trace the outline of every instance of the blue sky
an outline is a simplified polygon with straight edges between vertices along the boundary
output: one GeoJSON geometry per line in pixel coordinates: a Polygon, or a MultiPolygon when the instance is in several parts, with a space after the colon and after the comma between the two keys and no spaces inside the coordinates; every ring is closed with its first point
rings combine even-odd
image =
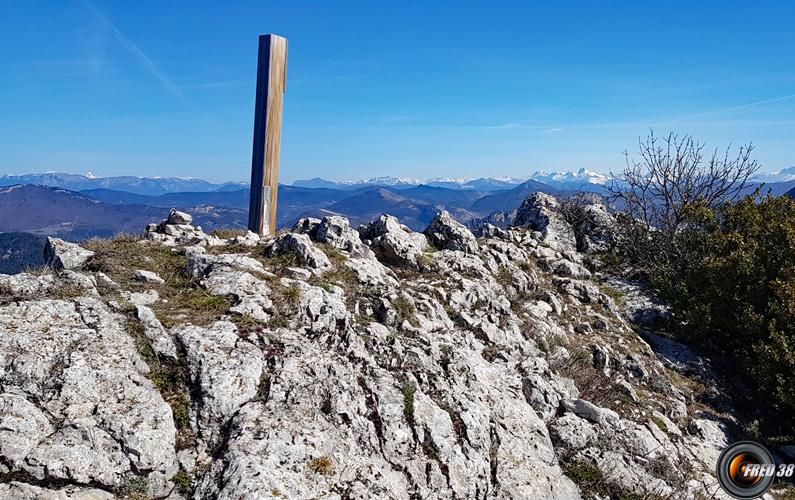
{"type": "Polygon", "coordinates": [[[334,179],[352,179],[383,175],[420,177],[455,176],[523,176],[535,170],[591,169],[604,172],[621,167],[624,149],[635,150],[638,137],[653,127],[659,133],[674,130],[693,134],[712,146],[752,141],[765,171],[775,171],[795,164],[795,2],[564,2],[374,1],[359,2],[241,1],[35,1],[3,1],[0,7],[0,174],[57,170],[100,175],[193,176],[214,180],[247,180],[250,167],[257,35],[272,31],[289,39],[288,86],[285,98],[281,175],[283,181],[318,176],[334,179]]]}

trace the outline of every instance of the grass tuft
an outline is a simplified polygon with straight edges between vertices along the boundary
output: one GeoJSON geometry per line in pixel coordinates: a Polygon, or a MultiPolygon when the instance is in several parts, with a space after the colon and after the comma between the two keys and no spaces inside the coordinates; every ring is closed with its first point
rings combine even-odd
{"type": "Polygon", "coordinates": [[[185,493],[189,493],[192,489],[193,484],[193,480],[187,472],[180,468],[178,472],[170,479],[174,484],[179,491],[185,493]]]}
{"type": "Polygon", "coordinates": [[[403,413],[407,423],[411,426],[415,425],[415,408],[414,406],[416,389],[416,385],[413,382],[405,381],[401,387],[401,391],[403,395],[404,408],[403,413]]]}
{"type": "Polygon", "coordinates": [[[332,459],[328,456],[323,456],[309,461],[308,467],[311,471],[317,474],[324,475],[330,475],[334,473],[334,464],[332,459]]]}
{"type": "Polygon", "coordinates": [[[412,324],[416,324],[416,309],[413,303],[403,295],[397,295],[399,296],[392,301],[392,305],[396,312],[398,325],[400,324],[405,320],[412,324]]]}

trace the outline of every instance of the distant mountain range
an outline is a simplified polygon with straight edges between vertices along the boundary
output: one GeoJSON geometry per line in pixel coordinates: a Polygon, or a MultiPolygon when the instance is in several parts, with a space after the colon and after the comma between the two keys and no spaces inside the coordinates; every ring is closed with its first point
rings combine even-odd
{"type": "Polygon", "coordinates": [[[781,170],[777,172],[765,174],[760,174],[755,177],[755,181],[759,182],[772,183],[779,183],[784,182],[795,181],[795,165],[781,170]]]}
{"type": "MultiPolygon", "coordinates": [[[[106,237],[119,233],[140,233],[147,223],[159,221],[167,216],[169,208],[138,204],[116,205],[106,203],[81,193],[59,188],[31,185],[17,185],[0,188],[0,232],[22,232],[55,236],[70,240],[79,241],[95,236],[106,237]]],[[[244,228],[247,224],[247,210],[223,207],[196,206],[190,211],[195,218],[195,224],[209,231],[215,228],[244,228]]]]}
{"type": "MultiPolygon", "coordinates": [[[[164,218],[170,208],[175,207],[194,215],[196,223],[209,231],[216,228],[246,228],[249,193],[247,183],[212,183],[201,179],[168,177],[146,178],[128,176],[101,178],[90,175],[48,173],[0,176],[0,232],[22,232],[40,235],[53,235],[72,240],[79,240],[94,236],[108,236],[118,232],[139,232],[146,224],[164,218]]],[[[414,230],[423,230],[438,210],[447,210],[461,222],[468,223],[487,218],[496,212],[505,213],[517,208],[528,195],[537,191],[556,194],[578,191],[588,191],[603,194],[610,177],[581,168],[577,172],[535,173],[524,178],[439,178],[423,181],[408,178],[380,177],[365,181],[335,182],[317,178],[279,186],[277,227],[290,227],[299,217],[342,214],[355,223],[367,222],[383,213],[393,214],[414,230]]],[[[795,166],[757,179],[766,182],[762,190],[780,196],[795,188],[795,166]]],[[[754,183],[746,189],[749,193],[760,186],[754,183]]]]}
{"type": "Polygon", "coordinates": [[[313,188],[325,188],[347,190],[358,189],[364,187],[387,187],[395,189],[409,189],[420,185],[445,188],[455,190],[490,191],[507,190],[515,187],[530,180],[545,184],[555,189],[562,190],[570,190],[603,191],[610,178],[606,175],[582,168],[575,172],[560,172],[548,173],[541,171],[536,172],[526,177],[474,178],[461,177],[457,178],[436,178],[425,180],[413,178],[385,177],[378,177],[365,180],[336,182],[317,177],[312,179],[295,181],[291,185],[300,187],[313,188]]]}
{"type": "MultiPolygon", "coordinates": [[[[217,228],[246,228],[249,190],[168,193],[155,196],[108,189],[94,189],[75,191],[54,187],[19,184],[0,188],[0,232],[25,232],[43,235],[53,235],[71,240],[80,240],[94,236],[109,236],[119,232],[139,232],[146,224],[163,219],[171,207],[193,214],[196,223],[206,230],[217,228]]],[[[533,191],[556,192],[552,187],[530,180],[503,191],[481,191],[453,189],[423,185],[400,188],[365,185],[354,189],[309,188],[283,185],[279,187],[277,227],[290,227],[299,217],[342,214],[355,223],[366,223],[383,213],[392,213],[413,229],[423,229],[438,211],[447,210],[457,218],[466,221],[483,217],[496,210],[508,210],[516,207],[533,191]]]]}
{"type": "MultiPolygon", "coordinates": [[[[317,177],[312,179],[294,181],[290,187],[315,189],[322,188],[344,191],[358,190],[370,187],[384,187],[400,190],[423,186],[479,192],[505,191],[531,180],[544,184],[554,189],[569,191],[578,190],[603,192],[612,179],[609,175],[581,168],[575,171],[551,172],[538,171],[523,177],[483,177],[479,178],[457,177],[422,179],[386,176],[354,181],[332,181],[317,177]]],[[[131,176],[97,177],[89,173],[85,175],[51,172],[35,174],[0,175],[0,187],[21,184],[29,184],[56,187],[95,194],[101,189],[148,196],[159,196],[176,193],[199,193],[240,191],[248,188],[248,182],[234,182],[214,183],[195,178],[167,177],[137,177],[131,176]]],[[[795,181],[795,166],[772,173],[758,174],[753,182],[769,184],[795,181]]]]}
{"type": "Polygon", "coordinates": [[[169,193],[180,192],[200,192],[234,190],[248,187],[248,183],[232,182],[216,184],[196,178],[157,177],[153,178],[128,176],[110,177],[96,177],[90,174],[84,175],[51,172],[42,174],[5,175],[0,176],[0,186],[9,186],[19,184],[29,184],[62,188],[77,191],[96,189],[108,189],[153,196],[169,193]]]}

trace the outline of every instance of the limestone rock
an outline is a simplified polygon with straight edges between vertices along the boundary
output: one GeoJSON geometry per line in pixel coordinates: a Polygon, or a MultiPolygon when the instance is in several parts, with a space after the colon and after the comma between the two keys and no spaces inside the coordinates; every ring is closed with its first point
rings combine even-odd
{"type": "Polygon", "coordinates": [[[150,494],[162,495],[167,492],[163,478],[176,474],[175,431],[171,411],[151,382],[144,376],[148,369],[137,353],[133,341],[123,330],[121,317],[109,312],[98,299],[83,297],[73,302],[54,300],[37,300],[0,307],[0,382],[3,403],[8,413],[4,412],[2,458],[12,469],[25,472],[38,479],[59,480],[84,484],[93,483],[112,488],[121,484],[129,473],[136,471],[150,478],[150,494]]]}
{"type": "Polygon", "coordinates": [[[255,247],[260,243],[261,239],[259,235],[249,230],[243,235],[236,236],[230,240],[230,244],[234,245],[238,245],[248,247],[255,247]]]}
{"type": "Polygon", "coordinates": [[[303,268],[295,267],[286,267],[284,271],[285,276],[296,279],[307,280],[312,277],[312,272],[303,268]]]}
{"type": "Polygon", "coordinates": [[[315,232],[317,228],[320,224],[322,220],[315,218],[309,217],[299,219],[293,226],[291,232],[298,233],[302,233],[310,235],[310,237],[314,237],[315,232]]]}
{"type": "Polygon", "coordinates": [[[346,218],[339,216],[325,216],[309,233],[311,238],[315,241],[321,242],[349,253],[354,257],[361,258],[374,258],[373,252],[362,242],[358,232],[352,228],[346,218]]]}
{"type": "Polygon", "coordinates": [[[21,482],[13,481],[5,484],[0,484],[0,499],[17,500],[114,500],[116,496],[106,491],[100,489],[75,486],[69,486],[58,489],[48,489],[21,482]]]}
{"type": "Polygon", "coordinates": [[[399,223],[398,219],[389,215],[383,215],[367,225],[359,227],[359,232],[362,238],[371,242],[370,246],[375,252],[377,257],[385,263],[406,267],[412,269],[419,269],[420,265],[418,260],[428,246],[427,238],[421,233],[415,233],[399,223]]]}
{"type": "Polygon", "coordinates": [[[206,328],[193,326],[179,328],[174,332],[185,347],[192,380],[202,392],[198,395],[202,404],[195,406],[196,423],[200,437],[210,445],[216,444],[221,437],[221,428],[226,422],[239,408],[256,397],[260,384],[264,363],[263,353],[254,345],[238,336],[236,326],[229,322],[220,321],[206,328]]]}
{"type": "Polygon", "coordinates": [[[195,227],[191,225],[192,221],[192,216],[188,214],[172,208],[167,218],[158,224],[148,224],[144,230],[144,236],[149,241],[167,246],[184,245],[218,246],[226,243],[226,241],[211,235],[205,234],[200,227],[195,227]]]}
{"type": "Polygon", "coordinates": [[[70,269],[77,269],[83,266],[94,253],[74,243],[67,242],[58,238],[48,237],[44,250],[45,261],[52,267],[57,270],[70,269]]]}
{"type": "Polygon", "coordinates": [[[165,222],[170,225],[190,225],[192,222],[192,216],[186,213],[177,210],[172,208],[165,222]]]}
{"type": "Polygon", "coordinates": [[[302,263],[313,269],[320,270],[324,270],[331,267],[331,263],[326,255],[318,248],[313,245],[310,239],[306,234],[291,233],[287,233],[275,239],[269,250],[269,254],[273,256],[280,255],[294,250],[302,263]]]}
{"type": "Polygon", "coordinates": [[[161,284],[166,283],[163,279],[155,273],[150,271],[144,270],[137,270],[135,273],[136,280],[146,283],[161,284]]]}
{"type": "Polygon", "coordinates": [[[666,320],[670,317],[670,313],[667,307],[639,282],[611,277],[604,280],[606,284],[620,295],[620,307],[625,316],[632,322],[644,325],[653,325],[666,320]]]}
{"type": "Polygon", "coordinates": [[[494,238],[507,239],[508,233],[501,228],[494,225],[490,223],[483,223],[475,232],[476,236],[484,238],[494,238]]]}
{"type": "Polygon", "coordinates": [[[0,274],[0,289],[4,290],[8,293],[21,298],[33,298],[39,296],[43,296],[55,288],[57,282],[54,276],[48,275],[39,276],[27,273],[22,273],[13,275],[4,275],[0,274]]]}
{"type": "MultiPolygon", "coordinates": [[[[290,233],[259,239],[249,235],[223,240],[206,235],[180,215],[150,226],[141,245],[181,246],[191,290],[225,298],[215,318],[197,301],[185,300],[171,282],[151,291],[89,270],[0,276],[0,474],[31,479],[32,484],[13,482],[0,485],[0,498],[106,498],[133,485],[142,497],[182,499],[172,480],[179,467],[195,479],[192,498],[532,498],[575,499],[585,495],[564,472],[576,461],[598,468],[608,484],[637,496],[694,499],[715,495],[714,460],[729,440],[721,420],[732,415],[728,404],[715,413],[707,397],[689,411],[681,379],[693,379],[712,392],[721,391],[708,360],[695,356],[683,345],[650,333],[637,334],[623,298],[639,305],[650,298],[647,290],[600,274],[590,276],[543,195],[534,204],[536,227],[509,227],[476,242],[442,213],[427,238],[385,215],[354,232],[345,218],[302,219],[290,233]],[[208,251],[217,242],[236,245],[236,254],[208,251]],[[290,251],[298,258],[267,259],[290,251]],[[439,249],[427,251],[429,237],[439,249]],[[686,476],[680,463],[692,466],[686,476]]],[[[108,269],[110,276],[133,276],[134,266],[121,273],[108,269]]]]}
{"type": "Polygon", "coordinates": [[[137,316],[144,328],[144,334],[149,339],[156,354],[169,357],[173,359],[177,359],[177,350],[175,344],[153,312],[150,308],[144,305],[138,305],[136,308],[137,316]]]}
{"type": "Polygon", "coordinates": [[[571,412],[580,417],[597,424],[617,424],[619,420],[619,416],[614,411],[604,408],[599,407],[587,401],[580,399],[571,401],[563,400],[562,405],[566,410],[571,412]]]}
{"type": "Polygon", "coordinates": [[[577,243],[578,250],[585,253],[595,253],[608,252],[614,247],[615,243],[616,223],[614,218],[603,204],[599,203],[585,205],[583,212],[582,220],[575,229],[578,236],[577,243]]]}
{"type": "Polygon", "coordinates": [[[283,284],[287,286],[296,285],[300,291],[300,295],[298,307],[298,317],[307,327],[309,332],[334,332],[344,327],[348,319],[349,314],[346,307],[342,290],[338,288],[332,292],[320,287],[311,285],[302,281],[291,282],[283,279],[283,284]]]}
{"type": "Polygon", "coordinates": [[[577,279],[586,280],[591,279],[591,272],[583,266],[567,259],[543,259],[539,261],[539,266],[548,271],[556,275],[570,277],[577,279]]]}
{"type": "Polygon", "coordinates": [[[235,304],[228,311],[242,315],[247,316],[259,321],[265,322],[270,319],[273,306],[271,298],[271,289],[265,281],[257,278],[248,271],[234,270],[227,267],[219,267],[212,270],[202,283],[212,295],[234,298],[235,304]]]}
{"type": "Polygon", "coordinates": [[[457,250],[472,254],[478,253],[478,244],[473,234],[463,225],[453,219],[447,211],[442,211],[435,216],[424,233],[432,245],[440,249],[457,250]]]}
{"type": "Polygon", "coordinates": [[[576,237],[575,232],[560,212],[560,205],[554,197],[544,193],[537,192],[530,195],[519,208],[513,226],[527,227],[540,233],[540,240],[549,246],[560,251],[576,249],[576,237]]]}
{"type": "Polygon", "coordinates": [[[236,254],[210,254],[186,246],[185,251],[188,258],[187,273],[191,276],[197,278],[202,278],[208,275],[215,270],[242,270],[255,273],[262,275],[269,275],[260,261],[246,255],[236,254]]]}

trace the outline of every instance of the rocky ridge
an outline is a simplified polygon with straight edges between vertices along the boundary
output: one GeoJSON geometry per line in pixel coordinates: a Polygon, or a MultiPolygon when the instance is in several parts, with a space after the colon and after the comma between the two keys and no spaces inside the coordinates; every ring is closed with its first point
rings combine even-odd
{"type": "Polygon", "coordinates": [[[590,223],[575,229],[560,217],[549,197],[533,195],[520,207],[515,228],[484,228],[479,239],[445,213],[438,214],[424,233],[414,233],[388,214],[355,230],[342,216],[300,220],[291,231],[260,239],[256,234],[208,235],[192,225],[190,216],[173,210],[166,221],[148,226],[143,237],[89,242],[82,248],[54,239],[47,246],[54,271],[0,277],[0,498],[528,498],[576,499],[636,494],[643,498],[721,498],[713,472],[720,449],[728,443],[725,409],[706,406],[697,391],[710,378],[709,364],[646,326],[666,311],[634,284],[593,273],[598,256],[577,251],[599,252],[609,240],[611,216],[596,206],[590,223]]]}

